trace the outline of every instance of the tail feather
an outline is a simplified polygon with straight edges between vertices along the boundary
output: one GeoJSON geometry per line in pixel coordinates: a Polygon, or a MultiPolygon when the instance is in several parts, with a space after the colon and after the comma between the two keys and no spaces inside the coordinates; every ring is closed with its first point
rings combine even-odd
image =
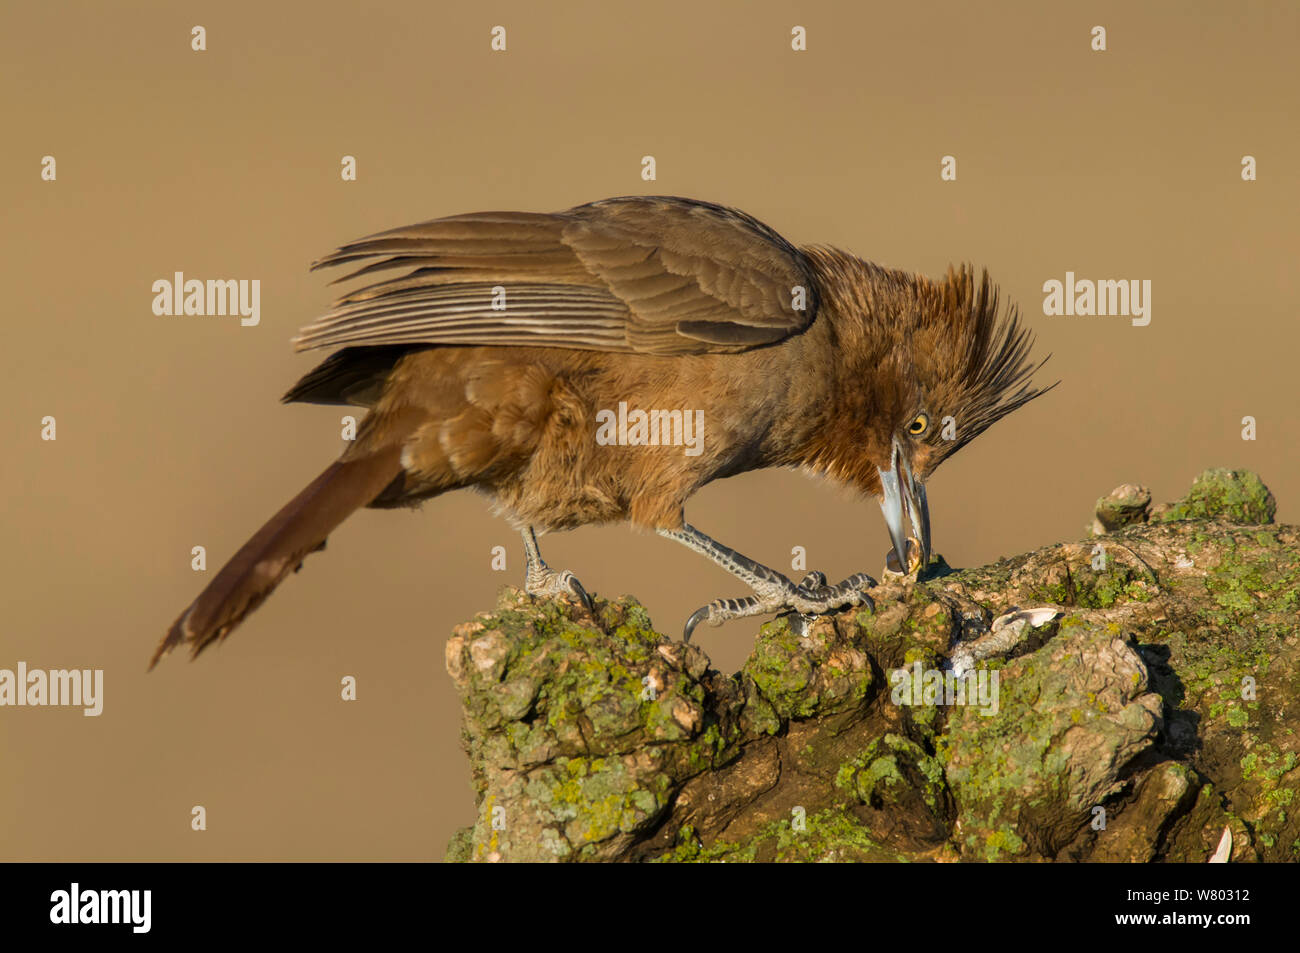
{"type": "Polygon", "coordinates": [[[307,554],[324,548],[327,537],[346,517],[378,496],[401,471],[400,446],[392,446],[371,454],[335,462],[287,504],[235,553],[193,603],[178,617],[152,657],[149,669],[179,644],[188,643],[195,657],[211,644],[226,637],[245,617],[264,601],[289,572],[298,570],[307,554]]]}

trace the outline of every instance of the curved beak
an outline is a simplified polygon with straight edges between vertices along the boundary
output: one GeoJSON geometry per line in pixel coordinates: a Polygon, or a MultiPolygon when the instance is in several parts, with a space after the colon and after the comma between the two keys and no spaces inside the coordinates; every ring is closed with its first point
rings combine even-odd
{"type": "Polygon", "coordinates": [[[882,490],[881,506],[899,565],[905,572],[910,567],[907,558],[907,522],[920,546],[919,569],[923,571],[929,564],[930,550],[930,521],[924,484],[914,478],[907,455],[899,440],[894,438],[889,470],[878,469],[882,490]]]}

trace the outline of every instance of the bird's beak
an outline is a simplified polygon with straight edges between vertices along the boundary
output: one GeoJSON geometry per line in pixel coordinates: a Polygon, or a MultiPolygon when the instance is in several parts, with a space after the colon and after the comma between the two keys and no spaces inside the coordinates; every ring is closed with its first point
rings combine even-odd
{"type": "Polygon", "coordinates": [[[920,545],[920,569],[924,570],[929,565],[930,547],[930,525],[925,485],[914,478],[908,457],[899,440],[894,439],[889,470],[878,469],[882,490],[881,506],[894,548],[899,567],[906,573],[910,567],[907,558],[907,533],[904,518],[905,511],[914,537],[920,545]]]}

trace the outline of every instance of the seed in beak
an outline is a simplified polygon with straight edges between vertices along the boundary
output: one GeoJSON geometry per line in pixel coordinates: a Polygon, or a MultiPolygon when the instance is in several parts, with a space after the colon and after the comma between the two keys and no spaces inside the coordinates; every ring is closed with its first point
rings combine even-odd
{"type": "Polygon", "coordinates": [[[893,547],[888,552],[886,558],[886,571],[895,574],[906,575],[916,571],[920,567],[921,555],[919,541],[913,537],[909,536],[906,541],[907,555],[907,567],[905,571],[900,567],[893,547]]]}

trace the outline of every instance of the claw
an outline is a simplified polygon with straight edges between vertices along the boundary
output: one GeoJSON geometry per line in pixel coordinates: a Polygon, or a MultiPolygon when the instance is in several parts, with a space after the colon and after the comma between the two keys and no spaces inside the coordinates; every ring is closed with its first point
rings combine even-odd
{"type": "Polygon", "coordinates": [[[788,613],[797,617],[791,624],[805,634],[809,625],[819,616],[850,606],[856,607],[865,606],[874,613],[875,601],[863,590],[876,582],[868,574],[859,573],[834,586],[825,586],[823,573],[811,572],[798,587],[787,580],[785,588],[761,597],[757,595],[736,599],[719,599],[695,611],[684,625],[683,641],[689,643],[695,629],[702,621],[715,626],[734,619],[769,613],[788,613]]]}
{"type": "Polygon", "coordinates": [[[568,587],[571,592],[582,604],[590,614],[595,615],[595,610],[593,601],[585,589],[576,577],[572,573],[568,573],[568,587]]]}
{"type": "Polygon", "coordinates": [[[574,574],[567,570],[557,572],[543,565],[538,571],[531,572],[526,579],[525,588],[529,595],[535,598],[542,597],[564,596],[573,598],[580,602],[589,614],[595,615],[594,603],[590,596],[574,574]]]}
{"type": "Polygon", "coordinates": [[[683,638],[683,643],[689,643],[693,632],[696,626],[701,622],[707,620],[710,614],[710,606],[707,605],[695,611],[688,619],[685,624],[683,638]]]}

